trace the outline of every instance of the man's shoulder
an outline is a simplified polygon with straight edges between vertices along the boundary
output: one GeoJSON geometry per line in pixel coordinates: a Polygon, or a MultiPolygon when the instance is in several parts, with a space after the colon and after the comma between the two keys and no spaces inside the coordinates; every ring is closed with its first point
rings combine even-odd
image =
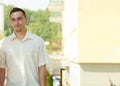
{"type": "Polygon", "coordinates": [[[12,36],[13,35],[10,35],[6,37],[1,40],[0,41],[3,42],[7,42],[11,40],[12,36]]]}
{"type": "Polygon", "coordinates": [[[0,40],[0,45],[4,46],[5,44],[5,47],[8,43],[9,44],[11,37],[11,35],[8,36],[0,40]]]}
{"type": "Polygon", "coordinates": [[[45,42],[44,41],[42,37],[35,34],[31,34],[30,32],[32,38],[37,41],[45,42]]]}

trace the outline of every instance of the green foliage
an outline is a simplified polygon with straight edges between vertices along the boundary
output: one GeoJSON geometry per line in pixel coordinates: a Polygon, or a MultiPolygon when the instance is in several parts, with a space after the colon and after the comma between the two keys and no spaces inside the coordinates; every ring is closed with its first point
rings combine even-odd
{"type": "Polygon", "coordinates": [[[37,35],[42,37],[44,40],[49,42],[49,45],[47,45],[48,52],[51,53],[54,51],[61,49],[61,41],[62,35],[61,35],[62,33],[61,28],[61,24],[57,23],[53,23],[49,22],[49,16],[50,14],[48,10],[42,11],[40,11],[40,10],[32,14],[30,20],[31,18],[31,23],[29,25],[29,32],[30,30],[33,34],[37,34],[37,35]]]}
{"type": "Polygon", "coordinates": [[[4,38],[5,37],[5,33],[2,31],[0,31],[0,40],[4,38]]]}
{"type": "Polygon", "coordinates": [[[12,33],[12,30],[10,26],[9,19],[9,11],[14,7],[10,5],[9,6],[5,6],[4,9],[4,16],[5,20],[4,25],[5,35],[7,36],[12,33]]]}
{"type": "Polygon", "coordinates": [[[47,82],[46,86],[53,86],[53,81],[52,77],[47,70],[47,82]]]}

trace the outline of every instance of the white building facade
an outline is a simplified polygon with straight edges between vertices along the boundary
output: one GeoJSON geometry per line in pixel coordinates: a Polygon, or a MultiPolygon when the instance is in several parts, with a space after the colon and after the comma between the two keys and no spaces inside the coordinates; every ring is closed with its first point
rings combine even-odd
{"type": "Polygon", "coordinates": [[[70,86],[110,86],[114,85],[119,86],[120,84],[120,57],[120,29],[120,4],[119,6],[120,1],[118,0],[112,1],[114,0],[64,0],[63,21],[63,45],[64,49],[63,50],[65,55],[69,57],[69,59],[71,62],[69,66],[70,86]]]}

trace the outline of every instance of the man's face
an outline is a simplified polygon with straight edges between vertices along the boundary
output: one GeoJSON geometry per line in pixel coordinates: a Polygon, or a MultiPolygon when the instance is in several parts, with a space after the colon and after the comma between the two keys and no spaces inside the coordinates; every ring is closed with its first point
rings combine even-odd
{"type": "Polygon", "coordinates": [[[27,22],[27,18],[25,17],[21,11],[19,11],[12,13],[10,16],[10,23],[15,32],[19,32],[23,30],[24,28],[25,30],[25,26],[27,22]]]}

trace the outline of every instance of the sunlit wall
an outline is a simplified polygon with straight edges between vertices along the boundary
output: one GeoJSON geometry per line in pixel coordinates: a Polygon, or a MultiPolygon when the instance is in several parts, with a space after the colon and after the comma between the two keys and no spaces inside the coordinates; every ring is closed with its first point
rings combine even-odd
{"type": "MultiPolygon", "coordinates": [[[[62,28],[63,34],[62,32],[63,38],[63,49],[65,57],[68,57],[69,60],[79,61],[78,58],[79,60],[78,53],[78,0],[64,0],[64,4],[63,17],[63,30],[62,28]]],[[[70,78],[70,86],[80,86],[80,65],[74,63],[70,63],[69,72],[70,70],[69,74],[70,78]]]]}
{"type": "Polygon", "coordinates": [[[120,4],[119,6],[120,1],[118,0],[79,0],[79,58],[80,58],[79,62],[82,63],[119,63],[120,61],[120,4]]]}
{"type": "Polygon", "coordinates": [[[119,85],[120,78],[117,76],[120,76],[120,72],[119,68],[120,64],[119,65],[120,59],[120,4],[119,6],[120,1],[118,0],[68,0],[64,0],[64,4],[63,21],[63,36],[64,54],[65,54],[72,58],[72,60],[74,64],[73,65],[71,61],[70,70],[70,74],[71,86],[110,86],[111,83],[110,80],[116,85],[119,85]],[[77,76],[76,78],[73,76],[77,76]],[[77,22],[78,19],[78,24],[77,22]],[[75,62],[77,61],[78,63],[75,62]]]}
{"type": "Polygon", "coordinates": [[[78,0],[64,0],[64,4],[63,17],[63,30],[62,28],[63,34],[62,32],[63,36],[63,48],[64,54],[68,56],[70,58],[71,56],[71,59],[76,59],[74,60],[78,59],[78,9],[75,8],[78,8],[78,0]]]}

